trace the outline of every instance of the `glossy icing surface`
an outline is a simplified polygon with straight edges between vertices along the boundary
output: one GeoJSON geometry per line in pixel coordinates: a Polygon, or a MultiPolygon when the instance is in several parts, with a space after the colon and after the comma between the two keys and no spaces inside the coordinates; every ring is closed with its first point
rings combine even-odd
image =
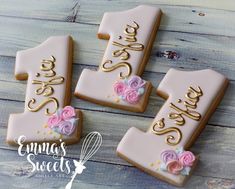
{"type": "Polygon", "coordinates": [[[170,69],[159,85],[157,92],[167,99],[165,103],[156,116],[151,126],[146,133],[143,132],[138,129],[133,127],[129,129],[119,144],[116,152],[122,157],[153,175],[161,179],[172,183],[176,185],[182,185],[187,176],[171,174],[160,169],[161,159],[161,153],[165,150],[175,150],[181,147],[188,149],[206,123],[204,123],[208,116],[208,111],[211,111],[211,107],[216,106],[215,102],[218,101],[218,96],[223,94],[224,87],[227,83],[227,79],[222,75],[212,70],[204,70],[191,72],[183,71],[179,71],[174,69],[170,69]],[[184,105],[186,101],[189,103],[194,104],[193,109],[184,105]],[[190,86],[197,90],[197,93],[193,92],[188,92],[190,86]],[[157,124],[162,119],[164,120],[164,125],[157,124]],[[172,129],[173,127],[179,129],[181,134],[172,129]],[[199,95],[199,86],[202,92],[199,95]],[[174,104],[176,108],[172,108],[172,104],[174,104]],[[173,117],[176,119],[169,119],[173,117]]]}
{"type": "Polygon", "coordinates": [[[22,80],[27,79],[26,73],[28,76],[28,80],[26,92],[24,113],[11,114],[9,119],[7,137],[7,142],[11,144],[21,135],[27,136],[25,142],[39,142],[48,141],[50,142],[55,141],[61,138],[65,141],[78,141],[77,130],[80,125],[77,127],[75,132],[70,136],[64,136],[52,131],[48,126],[47,122],[49,115],[45,112],[48,108],[48,113],[53,113],[57,110],[62,108],[70,103],[70,97],[69,92],[71,76],[72,56],[71,57],[72,45],[72,38],[69,36],[58,36],[54,37],[51,37],[37,47],[17,52],[15,68],[15,72],[16,78],[22,80]]]}
{"type": "MultiPolygon", "coordinates": [[[[142,74],[148,55],[147,55],[151,48],[151,43],[154,39],[157,28],[157,24],[160,20],[161,13],[160,9],[153,7],[141,5],[133,9],[121,12],[113,12],[105,13],[99,28],[98,35],[100,38],[109,39],[107,47],[105,51],[101,66],[98,71],[95,71],[84,69],[80,77],[75,90],[76,95],[82,98],[106,105],[122,108],[128,107],[136,111],[141,111],[146,104],[144,99],[148,97],[149,93],[144,93],[141,100],[137,104],[132,104],[118,99],[118,97],[114,92],[113,87],[114,83],[124,78],[120,78],[120,74],[128,77],[142,74]],[[118,68],[108,70],[114,66],[118,66],[118,68]],[[114,52],[116,52],[116,56],[114,56],[114,52]],[[108,63],[104,65],[108,60],[108,63]],[[128,31],[129,35],[126,34],[128,31]]],[[[150,84],[148,81],[147,83],[145,91],[149,91],[150,84]]]]}

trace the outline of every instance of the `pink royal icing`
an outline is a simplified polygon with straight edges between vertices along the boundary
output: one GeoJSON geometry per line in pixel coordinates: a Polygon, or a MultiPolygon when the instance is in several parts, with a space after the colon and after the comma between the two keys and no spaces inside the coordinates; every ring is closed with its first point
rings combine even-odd
{"type": "Polygon", "coordinates": [[[161,165],[161,169],[175,175],[181,174],[182,175],[189,175],[189,171],[190,171],[192,166],[196,159],[193,153],[189,151],[184,151],[183,148],[180,148],[175,151],[173,150],[165,150],[161,153],[161,157],[162,161],[163,161],[161,165]]]}
{"type": "Polygon", "coordinates": [[[187,151],[183,152],[181,155],[180,153],[179,161],[185,166],[192,166],[195,160],[195,157],[193,153],[189,151],[187,151]]]}
{"type": "Polygon", "coordinates": [[[114,84],[114,89],[115,93],[119,96],[124,96],[125,92],[126,88],[127,90],[127,85],[123,82],[119,81],[114,84]]]}
{"type": "Polygon", "coordinates": [[[127,79],[123,81],[118,81],[114,84],[113,89],[114,87],[114,92],[118,95],[120,99],[125,101],[131,104],[135,104],[139,102],[140,98],[143,94],[145,90],[145,87],[146,81],[142,80],[139,76],[133,75],[128,81],[127,79]]]}
{"type": "Polygon", "coordinates": [[[63,120],[58,111],[50,117],[49,118],[47,122],[48,127],[52,129],[54,126],[58,124],[63,120]]]}
{"type": "Polygon", "coordinates": [[[168,162],[167,161],[166,167],[168,172],[176,175],[180,174],[180,173],[183,169],[184,168],[182,164],[177,160],[172,160],[168,162]]]}
{"type": "Polygon", "coordinates": [[[127,89],[125,92],[125,99],[128,103],[133,104],[137,103],[139,101],[140,97],[140,96],[136,90],[134,89],[127,89]]]}
{"type": "Polygon", "coordinates": [[[54,114],[50,117],[49,118],[47,123],[49,127],[50,128],[54,131],[60,134],[67,135],[69,136],[70,135],[73,133],[77,124],[78,119],[76,118],[76,114],[75,109],[71,106],[67,106],[60,110],[59,110],[54,114]]]}
{"type": "Polygon", "coordinates": [[[74,108],[70,106],[65,106],[67,107],[64,107],[61,113],[62,118],[65,120],[71,119],[72,118],[76,116],[76,113],[74,108]]]}

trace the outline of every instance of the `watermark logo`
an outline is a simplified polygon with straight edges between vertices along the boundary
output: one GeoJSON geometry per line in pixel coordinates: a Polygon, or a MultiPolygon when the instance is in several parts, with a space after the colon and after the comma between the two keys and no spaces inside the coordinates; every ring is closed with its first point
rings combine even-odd
{"type": "Polygon", "coordinates": [[[85,138],[83,142],[81,151],[80,155],[80,159],[79,161],[73,160],[74,164],[76,168],[70,181],[66,186],[65,189],[70,189],[72,186],[73,181],[75,178],[77,174],[81,174],[86,167],[84,166],[85,162],[89,160],[97,151],[101,145],[102,143],[102,137],[100,133],[96,132],[90,132],[85,138]],[[88,147],[91,146],[90,148],[88,147]]]}
{"type": "Polygon", "coordinates": [[[82,145],[80,156],[79,160],[73,160],[74,165],[76,170],[71,171],[70,161],[65,159],[66,153],[66,145],[61,139],[59,144],[57,143],[49,143],[45,142],[40,144],[36,142],[27,144],[25,146],[24,141],[27,139],[23,135],[18,138],[17,142],[19,146],[18,151],[19,156],[26,156],[27,161],[31,164],[32,168],[31,172],[39,171],[56,172],[60,172],[68,174],[72,173],[71,179],[66,186],[65,189],[71,189],[73,181],[77,175],[82,174],[83,170],[86,168],[84,164],[97,152],[100,147],[102,143],[102,135],[98,132],[90,132],[85,138],[82,145]],[[40,163],[36,161],[36,156],[41,153],[45,153],[48,155],[52,155],[53,161],[44,161],[40,163]]]}

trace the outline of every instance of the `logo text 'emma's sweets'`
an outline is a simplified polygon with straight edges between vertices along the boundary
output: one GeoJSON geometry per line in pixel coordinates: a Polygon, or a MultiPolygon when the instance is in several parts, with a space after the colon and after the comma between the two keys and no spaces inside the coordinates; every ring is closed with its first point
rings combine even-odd
{"type": "Polygon", "coordinates": [[[63,157],[66,155],[66,146],[64,141],[60,140],[60,143],[53,143],[51,144],[47,142],[45,142],[38,144],[37,142],[33,142],[25,145],[24,142],[27,138],[23,135],[18,138],[17,142],[19,146],[18,149],[18,153],[21,157],[26,156],[27,160],[32,166],[32,172],[36,171],[61,172],[68,174],[70,174],[71,171],[70,166],[70,162],[63,157]],[[53,161],[37,161],[36,158],[37,155],[43,153],[49,155],[53,157],[53,161]]]}

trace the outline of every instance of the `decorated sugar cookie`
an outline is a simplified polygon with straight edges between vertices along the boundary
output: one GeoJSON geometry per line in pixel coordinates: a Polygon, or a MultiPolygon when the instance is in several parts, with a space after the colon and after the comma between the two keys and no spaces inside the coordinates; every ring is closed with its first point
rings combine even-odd
{"type": "Polygon", "coordinates": [[[25,142],[55,142],[61,139],[68,144],[78,142],[80,138],[82,129],[82,116],[81,111],[75,109],[69,105],[70,101],[71,69],[72,67],[72,38],[69,36],[60,36],[56,37],[51,37],[40,45],[34,48],[17,52],[15,70],[15,75],[18,80],[24,80],[28,79],[25,102],[25,109],[23,113],[15,114],[11,114],[9,119],[7,137],[7,142],[15,146],[15,142],[19,136],[23,135],[27,138],[25,142]]]}
{"type": "Polygon", "coordinates": [[[83,99],[99,104],[113,107],[136,112],[142,112],[145,110],[151,90],[151,83],[140,78],[140,75],[143,73],[146,62],[147,63],[160,21],[161,13],[160,9],[155,7],[141,5],[133,9],[121,12],[113,12],[105,13],[99,28],[98,35],[99,38],[109,40],[104,56],[98,71],[93,71],[88,69],[84,69],[80,77],[75,90],[75,95],[83,99]]]}
{"type": "Polygon", "coordinates": [[[177,186],[182,186],[191,173],[194,167],[196,166],[198,158],[193,152],[189,151],[190,147],[204,128],[209,118],[214,111],[221,100],[227,87],[228,81],[224,76],[212,70],[204,70],[191,72],[183,71],[179,71],[174,69],[170,69],[159,85],[157,92],[160,96],[167,100],[156,116],[152,124],[146,133],[145,133],[134,127],[129,129],[119,144],[117,150],[117,154],[121,157],[137,167],[160,179],[177,186]]]}

